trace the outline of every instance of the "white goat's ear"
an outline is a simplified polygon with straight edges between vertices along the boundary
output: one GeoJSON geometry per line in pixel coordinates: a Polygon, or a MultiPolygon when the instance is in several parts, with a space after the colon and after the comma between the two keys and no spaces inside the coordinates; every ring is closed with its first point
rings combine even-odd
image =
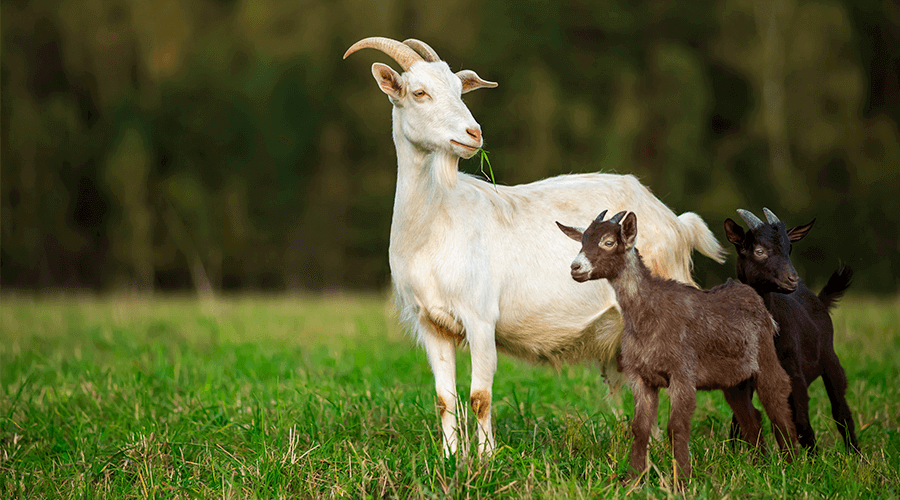
{"type": "Polygon", "coordinates": [[[724,225],[725,230],[728,241],[737,246],[742,245],[745,237],[745,233],[742,227],[735,222],[731,218],[726,218],[724,225]]]}
{"type": "Polygon", "coordinates": [[[634,247],[637,233],[637,224],[635,212],[629,212],[621,223],[621,235],[627,252],[634,247]]]}
{"type": "Polygon", "coordinates": [[[562,232],[572,239],[580,243],[582,240],[584,229],[576,227],[570,227],[562,224],[557,221],[556,223],[562,232]]]}
{"type": "Polygon", "coordinates": [[[815,221],[814,218],[810,223],[800,226],[793,228],[787,233],[790,241],[793,243],[798,241],[805,237],[811,228],[815,221]]]}
{"type": "Polygon", "coordinates": [[[495,82],[490,82],[482,79],[472,70],[462,70],[456,73],[456,75],[462,82],[462,94],[484,87],[493,88],[499,85],[495,82]]]}
{"type": "Polygon", "coordinates": [[[390,67],[382,63],[374,63],[372,66],[372,72],[373,76],[383,92],[394,99],[400,99],[404,92],[404,87],[400,75],[390,67]]]}

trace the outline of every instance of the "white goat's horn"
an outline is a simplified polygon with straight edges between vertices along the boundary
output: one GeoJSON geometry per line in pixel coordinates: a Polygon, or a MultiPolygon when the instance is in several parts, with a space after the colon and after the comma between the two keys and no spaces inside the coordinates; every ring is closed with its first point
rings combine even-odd
{"type": "Polygon", "coordinates": [[[628,212],[626,211],[621,211],[610,218],[608,222],[610,222],[618,224],[626,214],[628,212]]]}
{"type": "Polygon", "coordinates": [[[437,62],[441,60],[436,51],[425,42],[411,38],[403,41],[404,44],[412,48],[422,56],[426,62],[437,62]]]}
{"type": "Polygon", "coordinates": [[[351,54],[363,48],[374,48],[383,52],[391,57],[402,67],[404,71],[408,71],[411,65],[416,62],[425,60],[418,53],[409,46],[395,40],[383,37],[370,37],[361,40],[352,45],[345,53],[343,57],[345,59],[351,54]]]}
{"type": "Polygon", "coordinates": [[[607,210],[603,210],[595,219],[595,221],[599,223],[599,222],[603,222],[603,218],[604,218],[607,212],[607,210]]]}
{"type": "Polygon", "coordinates": [[[737,209],[737,212],[740,216],[748,225],[750,230],[755,230],[764,224],[759,218],[752,213],[746,210],[742,209],[737,209]]]}
{"type": "Polygon", "coordinates": [[[779,218],[772,212],[768,209],[764,207],[763,210],[765,216],[769,224],[773,224],[773,225],[778,223],[781,222],[779,218]]]}

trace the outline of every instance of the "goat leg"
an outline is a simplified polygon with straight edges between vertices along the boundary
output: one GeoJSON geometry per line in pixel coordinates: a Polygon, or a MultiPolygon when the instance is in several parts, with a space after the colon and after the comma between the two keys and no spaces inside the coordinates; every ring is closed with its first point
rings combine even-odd
{"type": "Polygon", "coordinates": [[[453,341],[430,332],[427,327],[419,327],[425,329],[421,335],[429,363],[435,379],[435,387],[437,395],[437,404],[440,415],[444,456],[448,457],[456,453],[458,446],[457,418],[456,363],[456,347],[453,341]]]}
{"type": "MultiPolygon", "coordinates": [[[[789,402],[800,445],[812,453],[816,453],[816,440],[809,416],[809,404],[808,383],[801,366],[801,359],[803,359],[804,351],[798,344],[798,339],[788,333],[776,337],[775,342],[777,355],[782,366],[791,380],[791,390],[789,402]]],[[[812,347],[806,347],[806,355],[809,356],[812,351],[812,347]]]]}
{"type": "Polygon", "coordinates": [[[796,428],[794,424],[788,400],[791,390],[791,381],[776,357],[771,337],[768,337],[768,345],[760,344],[759,361],[760,370],[757,375],[756,385],[760,400],[772,424],[774,433],[779,446],[786,461],[791,462],[793,458],[795,444],[797,440],[796,428]]]}
{"type": "Polygon", "coordinates": [[[675,482],[690,480],[692,470],[690,460],[689,442],[690,434],[690,422],[696,406],[696,391],[694,382],[671,378],[668,392],[671,403],[671,407],[668,431],[677,467],[675,482]]]}
{"type": "Polygon", "coordinates": [[[635,479],[648,468],[647,451],[651,430],[657,419],[658,403],[658,389],[647,385],[643,380],[638,377],[632,383],[635,405],[635,412],[632,424],[632,432],[634,436],[631,453],[630,462],[629,480],[635,479]]]}
{"type": "MultiPolygon", "coordinates": [[[[741,394],[741,400],[736,404],[741,408],[748,408],[752,409],[752,417],[761,427],[762,415],[761,411],[754,407],[752,401],[755,390],[754,380],[751,378],[740,383],[733,389],[741,394]]],[[[739,441],[751,442],[746,433],[742,432],[740,423],[737,417],[735,407],[729,399],[730,395],[723,391],[727,401],[733,412],[731,425],[729,435],[733,449],[736,449],[739,441]]]]}
{"type": "Polygon", "coordinates": [[[762,437],[762,413],[752,405],[753,386],[751,378],[734,387],[723,390],[725,398],[733,412],[732,431],[732,436],[745,440],[755,447],[758,451],[765,453],[766,449],[765,443],[762,437]]]}
{"type": "Polygon", "coordinates": [[[800,445],[814,454],[817,452],[817,448],[815,434],[810,421],[809,412],[809,401],[808,386],[802,376],[791,377],[792,390],[789,399],[789,404],[793,414],[793,418],[796,428],[800,445]]]}
{"type": "Polygon", "coordinates": [[[851,411],[847,403],[845,394],[847,386],[847,380],[845,372],[836,356],[833,352],[823,357],[823,379],[832,407],[832,415],[844,440],[845,445],[857,453],[861,453],[858,441],[855,432],[855,427],[851,411]]]}
{"type": "Polygon", "coordinates": [[[484,455],[492,453],[495,448],[491,417],[492,386],[497,364],[497,353],[494,332],[494,325],[479,323],[470,325],[466,325],[467,337],[470,347],[472,366],[472,372],[470,396],[470,403],[477,420],[478,446],[478,453],[484,455]]]}

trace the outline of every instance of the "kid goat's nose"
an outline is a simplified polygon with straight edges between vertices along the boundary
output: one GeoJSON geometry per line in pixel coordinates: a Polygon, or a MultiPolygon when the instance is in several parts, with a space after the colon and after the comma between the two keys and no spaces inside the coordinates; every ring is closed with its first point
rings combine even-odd
{"type": "Polygon", "coordinates": [[[470,137],[471,137],[480,143],[482,134],[480,129],[472,128],[467,128],[466,131],[470,137]]]}

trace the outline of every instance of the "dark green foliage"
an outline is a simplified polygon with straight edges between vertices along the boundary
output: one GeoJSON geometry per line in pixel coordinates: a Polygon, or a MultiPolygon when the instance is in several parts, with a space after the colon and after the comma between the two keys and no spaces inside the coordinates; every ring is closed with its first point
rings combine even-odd
{"type": "MultiPolygon", "coordinates": [[[[328,2],[201,0],[187,3],[164,0],[158,9],[130,0],[2,2],[2,56],[0,60],[0,282],[4,287],[219,291],[258,290],[381,289],[389,284],[387,248],[396,166],[390,131],[390,105],[371,80],[367,66],[386,59],[372,50],[341,61],[345,48],[364,36],[418,37],[431,44],[453,69],[471,68],[500,87],[466,95],[466,102],[482,126],[497,183],[516,184],[564,173],[602,171],[637,174],[675,212],[697,211],[721,238],[721,222],[738,208],[767,207],[798,223],[815,218],[843,222],[819,225],[797,266],[814,286],[824,282],[840,260],[858,269],[857,289],[895,291],[900,267],[900,175],[900,63],[894,3],[794,0],[772,4],[716,1],[476,2],[465,0],[390,5],[352,0],[328,2]]],[[[720,284],[733,270],[698,256],[696,273],[702,285],[720,284]]],[[[478,160],[460,163],[464,171],[479,173],[478,160]]]]}

